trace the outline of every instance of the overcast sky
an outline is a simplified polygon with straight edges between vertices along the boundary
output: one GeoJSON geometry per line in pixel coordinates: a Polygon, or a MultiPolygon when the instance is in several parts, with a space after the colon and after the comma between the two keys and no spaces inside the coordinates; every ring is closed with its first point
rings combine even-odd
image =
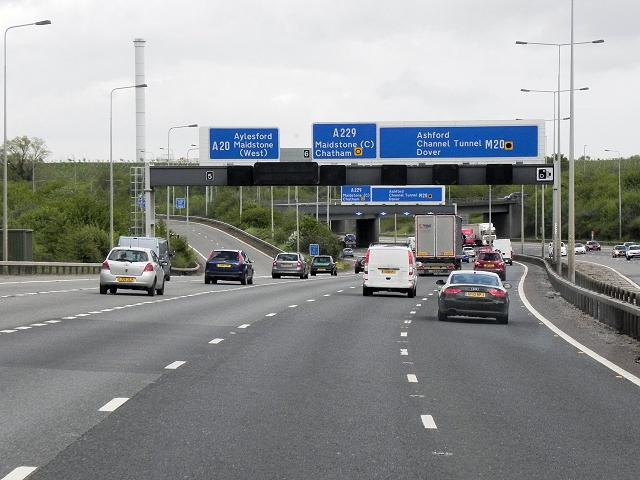
{"type": "MultiPolygon", "coordinates": [[[[24,136],[42,138],[52,152],[51,160],[109,159],[109,118],[111,89],[135,84],[134,38],[145,39],[146,150],[149,158],[165,156],[169,128],[177,125],[279,127],[282,148],[310,148],[313,122],[454,121],[477,120],[554,119],[554,93],[522,93],[520,89],[557,90],[558,73],[558,46],[516,45],[517,40],[548,43],[570,43],[571,0],[315,0],[0,0],[2,28],[49,19],[53,24],[9,29],[6,38],[8,137],[24,136]]],[[[574,0],[574,42],[604,39],[604,44],[574,45],[575,88],[590,87],[575,93],[575,157],[616,158],[618,150],[622,157],[640,154],[640,0],[574,0]]],[[[113,93],[113,159],[135,158],[135,92],[130,88],[113,93]]],[[[171,147],[176,158],[184,157],[198,140],[198,128],[171,130],[171,147]]],[[[561,89],[569,89],[570,47],[561,47],[561,89]]],[[[562,122],[563,154],[568,155],[569,121],[562,122]]],[[[561,117],[569,117],[569,92],[561,94],[561,117]]],[[[547,155],[553,152],[553,121],[547,125],[547,155]]]]}

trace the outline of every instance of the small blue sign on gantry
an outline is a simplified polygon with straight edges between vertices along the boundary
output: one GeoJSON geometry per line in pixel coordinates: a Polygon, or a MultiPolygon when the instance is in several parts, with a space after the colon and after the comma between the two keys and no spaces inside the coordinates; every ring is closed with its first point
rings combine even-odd
{"type": "Polygon", "coordinates": [[[176,198],[175,201],[175,208],[178,209],[184,209],[185,207],[185,198],[176,198]]]}
{"type": "Polygon", "coordinates": [[[352,204],[369,203],[371,200],[371,186],[342,186],[341,191],[341,204],[352,204]]]}
{"type": "Polygon", "coordinates": [[[214,160],[249,160],[253,161],[268,160],[278,160],[280,151],[279,144],[279,128],[209,128],[209,159],[214,160]]]}
{"type": "Polygon", "coordinates": [[[418,186],[414,187],[396,186],[389,187],[387,186],[372,186],[372,204],[396,204],[400,203],[413,204],[433,204],[440,205],[445,203],[445,186],[418,186]]]}
{"type": "Polygon", "coordinates": [[[377,155],[376,147],[377,127],[376,123],[314,123],[312,131],[313,160],[346,160],[375,159],[377,155]]]}
{"type": "Polygon", "coordinates": [[[477,158],[481,159],[486,158],[502,159],[515,158],[538,158],[541,154],[540,149],[539,125],[522,125],[434,126],[429,125],[421,126],[380,127],[380,158],[429,159],[436,160],[446,158],[466,159],[477,158]]]}

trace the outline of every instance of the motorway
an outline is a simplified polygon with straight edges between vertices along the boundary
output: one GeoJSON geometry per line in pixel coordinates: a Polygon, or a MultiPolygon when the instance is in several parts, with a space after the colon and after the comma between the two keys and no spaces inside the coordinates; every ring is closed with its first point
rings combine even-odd
{"type": "MultiPolygon", "coordinates": [[[[244,248],[257,267],[254,286],[228,282],[205,286],[202,277],[173,276],[162,297],[131,291],[100,296],[97,276],[31,277],[0,277],[0,442],[0,479],[287,479],[388,478],[411,479],[564,479],[637,478],[640,464],[636,446],[640,424],[640,347],[599,327],[550,292],[541,269],[516,262],[508,268],[511,302],[509,325],[497,325],[493,320],[436,321],[435,277],[419,277],[417,298],[382,293],[362,297],[360,276],[351,271],[332,276],[271,279],[269,257],[209,226],[189,224],[189,243],[205,256],[215,247],[244,248]]],[[[608,251],[588,257],[632,269],[637,263],[611,259],[608,251]]]]}

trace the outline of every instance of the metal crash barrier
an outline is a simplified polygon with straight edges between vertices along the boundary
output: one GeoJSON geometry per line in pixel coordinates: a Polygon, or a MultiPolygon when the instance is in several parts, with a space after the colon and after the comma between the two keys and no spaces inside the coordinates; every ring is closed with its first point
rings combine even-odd
{"type": "MultiPolygon", "coordinates": [[[[576,271],[576,285],[558,275],[549,260],[526,255],[516,254],[515,259],[519,261],[536,265],[545,269],[549,280],[553,288],[567,301],[583,312],[614,329],[616,332],[630,336],[636,339],[640,338],[640,311],[638,293],[599,281],[576,271]]],[[[566,273],[566,265],[563,265],[563,273],[566,273]]]]}

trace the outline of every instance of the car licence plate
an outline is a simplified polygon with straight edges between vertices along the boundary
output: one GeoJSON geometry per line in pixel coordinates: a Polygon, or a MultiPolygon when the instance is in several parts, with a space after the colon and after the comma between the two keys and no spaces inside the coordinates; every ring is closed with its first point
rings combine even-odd
{"type": "Polygon", "coordinates": [[[289,263],[284,263],[283,265],[282,263],[282,267],[289,268],[293,266],[293,264],[289,263]]]}
{"type": "Polygon", "coordinates": [[[318,268],[317,271],[326,271],[326,268],[318,268]]]}
{"type": "Polygon", "coordinates": [[[117,277],[117,281],[119,282],[123,282],[128,283],[135,282],[135,278],[129,277],[117,277]]]}
{"type": "Polygon", "coordinates": [[[487,295],[483,292],[466,292],[465,296],[468,297],[481,298],[485,298],[486,296],[487,295]]]}
{"type": "Polygon", "coordinates": [[[229,268],[232,266],[229,264],[218,264],[218,268],[229,268]]]}
{"type": "Polygon", "coordinates": [[[487,268],[494,268],[494,264],[484,264],[484,267],[487,268]]]}
{"type": "Polygon", "coordinates": [[[380,271],[383,273],[381,274],[394,274],[397,272],[394,270],[390,270],[384,269],[380,271]]]}

